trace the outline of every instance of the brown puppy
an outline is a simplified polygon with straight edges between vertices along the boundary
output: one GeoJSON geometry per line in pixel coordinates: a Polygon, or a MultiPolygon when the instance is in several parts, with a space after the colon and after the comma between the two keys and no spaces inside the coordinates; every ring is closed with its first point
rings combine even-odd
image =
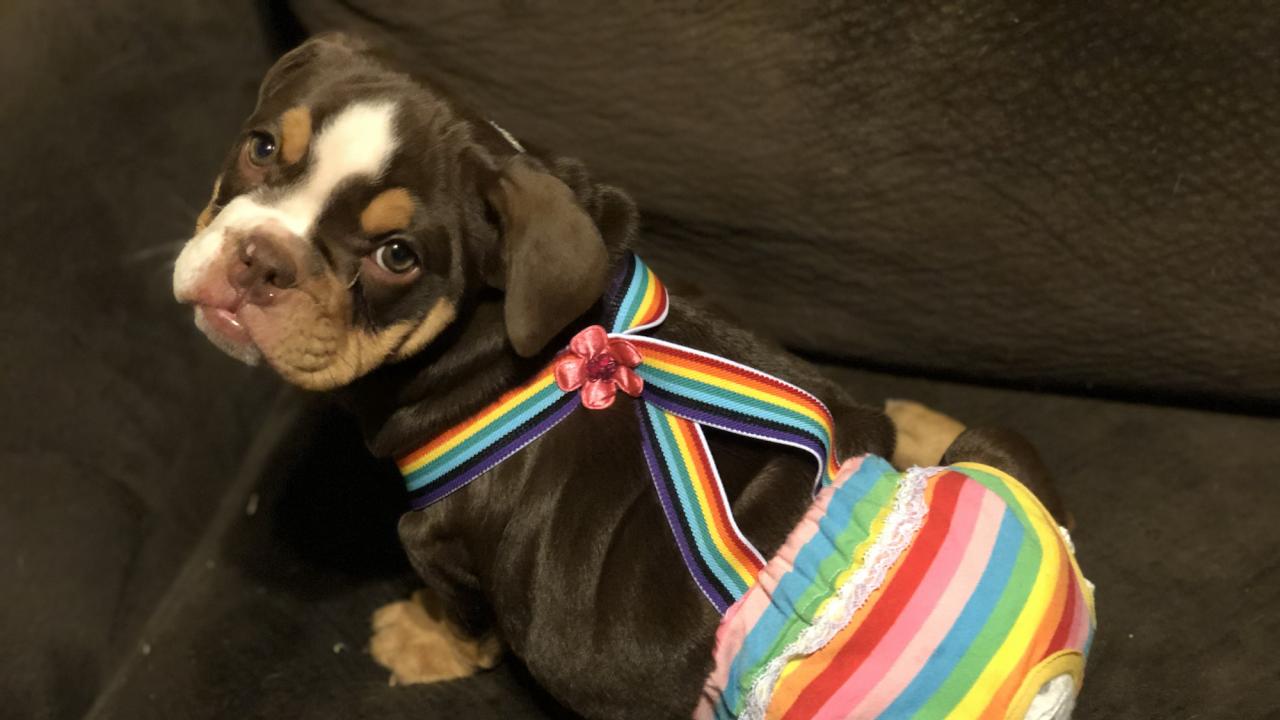
{"type": "MultiPolygon", "coordinates": [[[[579,164],[525,152],[510,136],[426,83],[393,70],[352,39],[330,36],[313,40],[285,56],[264,79],[258,104],[214,183],[214,192],[175,268],[175,297],[195,306],[196,322],[222,349],[248,362],[265,361],[287,380],[305,388],[338,392],[360,418],[370,450],[381,457],[398,457],[476,411],[541,369],[595,310],[611,269],[637,229],[635,205],[618,189],[593,183],[579,164]]],[[[710,666],[717,617],[682,565],[647,474],[629,397],[604,411],[575,414],[484,477],[425,510],[406,514],[399,525],[402,539],[427,593],[377,612],[372,650],[400,682],[427,681],[461,676],[496,663],[500,637],[553,695],[580,715],[615,718],[689,717],[710,666]]],[[[838,455],[893,454],[895,430],[884,411],[857,404],[815,370],[675,297],[657,337],[731,358],[800,385],[825,401],[838,422],[838,455]]],[[[800,451],[718,433],[707,435],[739,525],[766,557],[778,547],[811,500],[812,460],[800,451]]],[[[989,455],[1016,476],[1040,472],[1015,449],[997,458],[1000,438],[969,430],[967,448],[989,455]]]]}

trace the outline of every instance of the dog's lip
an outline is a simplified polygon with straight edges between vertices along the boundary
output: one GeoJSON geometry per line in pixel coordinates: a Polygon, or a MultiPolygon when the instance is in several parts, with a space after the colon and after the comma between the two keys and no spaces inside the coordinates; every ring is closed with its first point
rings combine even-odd
{"type": "Polygon", "coordinates": [[[225,339],[241,346],[253,346],[253,341],[248,330],[240,319],[237,312],[228,308],[203,304],[199,304],[196,311],[201,314],[205,326],[225,339]]]}

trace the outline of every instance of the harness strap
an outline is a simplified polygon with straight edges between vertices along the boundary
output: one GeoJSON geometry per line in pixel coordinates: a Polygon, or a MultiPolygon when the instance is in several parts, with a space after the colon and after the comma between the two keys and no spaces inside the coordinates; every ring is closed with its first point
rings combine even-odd
{"type": "Polygon", "coordinates": [[[398,460],[414,509],[425,508],[461,488],[541,436],[581,406],[592,408],[608,407],[618,390],[635,395],[643,450],[663,511],[692,579],[721,614],[753,585],[765,561],[736,525],[702,426],[801,448],[819,461],[814,491],[832,483],[840,464],[834,454],[834,423],[828,410],[816,397],[780,379],[730,360],[637,333],[657,327],[666,318],[669,302],[665,286],[637,256],[628,253],[605,299],[602,327],[588,328],[545,369],[468,419],[398,460]]]}

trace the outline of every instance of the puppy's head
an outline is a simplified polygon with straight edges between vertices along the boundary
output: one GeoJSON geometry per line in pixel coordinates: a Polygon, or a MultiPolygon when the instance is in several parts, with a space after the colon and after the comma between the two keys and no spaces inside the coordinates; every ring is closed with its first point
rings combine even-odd
{"type": "Polygon", "coordinates": [[[232,148],[214,184],[213,195],[175,265],[175,298],[194,306],[196,324],[219,348],[248,363],[263,359],[289,381],[312,390],[340,387],[380,366],[419,353],[455,321],[468,299],[487,287],[503,291],[505,333],[517,354],[532,356],[594,303],[604,289],[609,253],[585,200],[505,133],[438,92],[380,62],[359,42],[339,35],[315,38],[282,58],[264,78],[256,108],[232,148]]]}

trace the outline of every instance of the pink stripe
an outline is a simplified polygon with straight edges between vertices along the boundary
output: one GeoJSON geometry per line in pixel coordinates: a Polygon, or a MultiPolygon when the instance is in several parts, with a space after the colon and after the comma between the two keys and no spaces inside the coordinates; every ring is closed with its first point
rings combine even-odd
{"type": "Polygon", "coordinates": [[[1084,581],[1081,575],[1077,573],[1077,591],[1079,595],[1076,604],[1074,621],[1066,642],[1068,647],[1083,651],[1090,627],[1090,612],[1084,592],[1084,581]]]}
{"type": "Polygon", "coordinates": [[[919,587],[892,627],[859,668],[824,705],[818,717],[876,717],[905,689],[949,630],[982,574],[994,543],[1004,505],[997,496],[975,481],[969,480],[961,490],[947,535],[919,587]]]}
{"type": "Polygon", "coordinates": [[[964,554],[949,585],[939,598],[931,614],[878,685],[869,692],[858,712],[870,716],[878,716],[899,696],[914,679],[952,628],[985,571],[998,534],[1001,518],[1006,509],[1005,503],[994,493],[985,490],[972,534],[968,541],[964,554]]]}
{"type": "Polygon", "coordinates": [[[759,575],[757,584],[764,592],[748,592],[743,599],[728,611],[722,625],[728,624],[731,619],[735,624],[748,629],[754,626],[772,602],[770,596],[784,575],[793,568],[792,562],[799,552],[818,532],[821,520],[825,515],[833,494],[861,465],[863,458],[859,457],[846,462],[831,486],[821,491],[796,527],[792,530],[784,544],[769,561],[759,575]]]}
{"type": "Polygon", "coordinates": [[[756,583],[735,603],[728,609],[717,630],[715,652],[715,666],[706,683],[703,694],[694,716],[699,719],[713,717],[713,703],[728,681],[728,673],[733,660],[745,638],[772,602],[771,596],[783,576],[793,568],[793,560],[802,548],[817,534],[820,521],[824,517],[834,492],[853,474],[863,461],[863,456],[845,462],[832,485],[821,491],[796,527],[792,530],[784,544],[759,573],[756,583]]]}

